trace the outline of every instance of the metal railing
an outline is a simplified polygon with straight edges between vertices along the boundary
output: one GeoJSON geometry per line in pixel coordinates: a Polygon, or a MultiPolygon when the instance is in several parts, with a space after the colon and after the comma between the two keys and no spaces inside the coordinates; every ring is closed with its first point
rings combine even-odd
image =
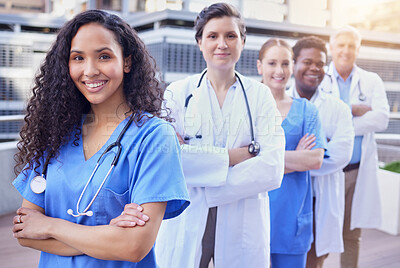
{"type": "Polygon", "coordinates": [[[0,116],[0,122],[14,122],[23,121],[25,116],[26,115],[3,115],[5,116],[0,116]]]}

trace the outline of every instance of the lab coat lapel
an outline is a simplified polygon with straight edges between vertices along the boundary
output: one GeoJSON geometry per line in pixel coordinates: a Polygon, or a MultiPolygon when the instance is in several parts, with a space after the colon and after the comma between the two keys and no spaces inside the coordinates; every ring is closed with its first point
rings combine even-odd
{"type": "Polygon", "coordinates": [[[323,105],[325,98],[326,98],[324,93],[321,89],[319,86],[314,94],[313,98],[311,98],[313,104],[319,109],[320,109],[321,105],[323,105]],[[315,95],[315,99],[314,97],[315,95]]]}
{"type": "Polygon", "coordinates": [[[185,132],[187,136],[193,137],[197,134],[201,134],[202,138],[200,139],[202,144],[212,144],[213,142],[214,129],[213,125],[214,125],[212,118],[212,113],[208,90],[206,81],[202,81],[200,87],[194,89],[192,93],[193,96],[190,100],[186,111],[185,118],[185,132]]]}
{"type": "Polygon", "coordinates": [[[333,61],[332,61],[329,66],[327,73],[327,74],[332,78],[327,80],[330,85],[323,85],[324,87],[329,89],[328,92],[328,93],[332,94],[337,97],[340,98],[340,94],[337,81],[335,76],[334,75],[333,69],[335,68],[334,65],[333,61]]]}
{"type": "Polygon", "coordinates": [[[360,78],[359,73],[357,68],[356,66],[353,75],[353,77],[351,82],[350,93],[350,100],[357,100],[358,103],[359,90],[358,86],[360,78]]]}
{"type": "MultiPolygon", "coordinates": [[[[318,108],[322,105],[326,97],[320,86],[319,86],[313,96],[310,101],[312,103],[318,108]]],[[[286,91],[287,94],[293,98],[301,98],[295,88],[295,84],[293,83],[291,87],[286,91]]]]}
{"type": "Polygon", "coordinates": [[[287,94],[294,99],[298,99],[301,98],[298,92],[297,91],[295,83],[294,82],[286,92],[286,94],[287,94]]]}
{"type": "MultiPolygon", "coordinates": [[[[232,108],[229,120],[229,129],[227,141],[227,148],[232,149],[230,148],[236,147],[236,141],[242,141],[244,135],[248,134],[249,142],[251,141],[250,132],[250,124],[248,116],[245,98],[240,84],[239,82],[235,90],[235,93],[232,105],[232,108]]],[[[248,85],[245,78],[241,77],[242,82],[247,94],[248,94],[248,85]]],[[[255,122],[253,116],[253,127],[255,122]]]]}

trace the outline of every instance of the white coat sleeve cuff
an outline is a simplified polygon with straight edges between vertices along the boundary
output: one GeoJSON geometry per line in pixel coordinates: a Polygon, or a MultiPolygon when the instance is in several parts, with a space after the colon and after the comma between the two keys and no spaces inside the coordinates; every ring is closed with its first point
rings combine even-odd
{"type": "Polygon", "coordinates": [[[201,146],[181,145],[182,153],[182,164],[187,186],[194,187],[215,187],[225,185],[229,166],[229,159],[228,150],[225,148],[210,146],[201,146]]]}

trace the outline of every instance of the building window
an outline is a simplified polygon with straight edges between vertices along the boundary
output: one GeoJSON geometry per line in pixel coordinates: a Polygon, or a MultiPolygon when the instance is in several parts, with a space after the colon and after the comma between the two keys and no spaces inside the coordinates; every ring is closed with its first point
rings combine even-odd
{"type": "Polygon", "coordinates": [[[120,0],[97,0],[97,8],[100,9],[106,10],[121,11],[122,9],[122,1],[120,0]]]}

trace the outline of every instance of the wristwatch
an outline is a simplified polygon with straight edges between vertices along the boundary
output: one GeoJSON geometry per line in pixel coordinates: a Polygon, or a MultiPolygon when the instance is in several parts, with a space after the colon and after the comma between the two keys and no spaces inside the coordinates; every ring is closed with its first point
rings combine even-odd
{"type": "Polygon", "coordinates": [[[248,152],[254,156],[258,155],[260,151],[260,144],[258,142],[254,141],[252,141],[248,146],[248,152]]]}

